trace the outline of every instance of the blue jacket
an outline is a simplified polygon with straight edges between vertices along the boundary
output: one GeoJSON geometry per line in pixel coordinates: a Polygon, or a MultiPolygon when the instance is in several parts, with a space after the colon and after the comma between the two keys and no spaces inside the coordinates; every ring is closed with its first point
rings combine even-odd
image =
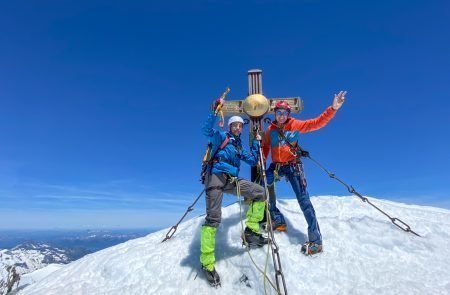
{"type": "Polygon", "coordinates": [[[240,162],[242,160],[252,166],[258,165],[258,151],[259,147],[258,142],[255,138],[250,149],[251,153],[242,147],[240,136],[234,136],[230,133],[214,129],[213,127],[216,120],[214,113],[210,113],[202,128],[203,134],[209,138],[209,140],[212,144],[212,155],[217,150],[224,141],[228,133],[229,140],[226,146],[222,150],[218,151],[215,157],[216,161],[213,162],[212,173],[216,174],[221,173],[226,173],[234,177],[239,176],[240,162]]]}

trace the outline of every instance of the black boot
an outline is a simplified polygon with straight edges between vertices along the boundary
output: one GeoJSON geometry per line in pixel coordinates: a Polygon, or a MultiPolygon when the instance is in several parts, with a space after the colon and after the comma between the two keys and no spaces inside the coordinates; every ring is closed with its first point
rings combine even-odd
{"type": "Polygon", "coordinates": [[[258,248],[263,246],[268,243],[268,239],[262,236],[261,234],[253,232],[250,228],[246,227],[244,233],[245,238],[244,242],[246,242],[249,248],[258,248]]]}
{"type": "Polygon", "coordinates": [[[301,250],[302,253],[308,256],[311,255],[317,254],[323,252],[323,246],[320,244],[318,244],[310,242],[306,242],[306,243],[302,245],[301,250]]]}
{"type": "Polygon", "coordinates": [[[221,286],[219,273],[218,275],[214,267],[212,271],[210,271],[203,266],[202,265],[202,269],[208,282],[212,287],[216,287],[221,286]]]}

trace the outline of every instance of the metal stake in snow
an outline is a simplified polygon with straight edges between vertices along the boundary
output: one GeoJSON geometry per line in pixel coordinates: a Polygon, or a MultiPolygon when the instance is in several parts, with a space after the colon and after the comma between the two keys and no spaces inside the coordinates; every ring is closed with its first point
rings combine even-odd
{"type": "Polygon", "coordinates": [[[186,216],[189,212],[193,210],[193,208],[199,199],[203,194],[205,191],[205,189],[203,189],[199,195],[195,200],[192,205],[188,207],[188,208],[184,214],[176,224],[170,228],[166,235],[167,236],[163,239],[161,243],[162,243],[170,239],[176,231],[178,226],[186,216]]]}
{"type": "MultiPolygon", "coordinates": [[[[368,198],[364,197],[351,186],[347,185],[345,182],[338,178],[335,174],[330,172],[325,168],[317,161],[310,156],[308,152],[305,153],[304,149],[303,152],[309,159],[315,163],[323,170],[327,173],[329,177],[335,179],[346,187],[349,192],[359,197],[362,201],[367,203],[376,209],[390,219],[391,222],[396,226],[406,232],[409,232],[417,236],[421,237],[421,236],[412,230],[409,225],[404,222],[398,218],[394,217],[392,217],[369,201],[368,198]]],[[[300,146],[299,148],[301,150],[302,150],[300,146]]]]}

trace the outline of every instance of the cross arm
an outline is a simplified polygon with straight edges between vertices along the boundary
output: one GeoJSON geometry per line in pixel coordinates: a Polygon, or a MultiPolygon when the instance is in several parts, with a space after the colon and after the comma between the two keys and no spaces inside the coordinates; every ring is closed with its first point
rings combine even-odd
{"type": "MultiPolygon", "coordinates": [[[[269,109],[268,114],[273,114],[276,102],[283,100],[287,101],[291,107],[291,113],[298,113],[302,111],[304,107],[303,100],[299,97],[286,97],[284,98],[268,98],[269,104],[270,105],[269,109]]],[[[244,100],[225,100],[225,101],[222,107],[222,110],[225,116],[240,115],[246,114],[243,109],[244,100]]],[[[215,109],[214,108],[214,104],[211,105],[211,110],[215,109]]]]}

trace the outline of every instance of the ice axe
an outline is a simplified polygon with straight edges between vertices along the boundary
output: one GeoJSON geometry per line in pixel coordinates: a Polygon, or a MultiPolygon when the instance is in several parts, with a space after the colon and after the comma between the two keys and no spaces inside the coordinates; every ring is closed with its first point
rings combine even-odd
{"type": "Polygon", "coordinates": [[[223,93],[218,99],[219,103],[216,108],[214,112],[214,114],[216,117],[219,112],[221,120],[219,122],[219,126],[222,128],[224,125],[224,118],[222,109],[223,105],[223,102],[227,94],[229,93],[230,89],[228,86],[225,91],[223,93]]]}

